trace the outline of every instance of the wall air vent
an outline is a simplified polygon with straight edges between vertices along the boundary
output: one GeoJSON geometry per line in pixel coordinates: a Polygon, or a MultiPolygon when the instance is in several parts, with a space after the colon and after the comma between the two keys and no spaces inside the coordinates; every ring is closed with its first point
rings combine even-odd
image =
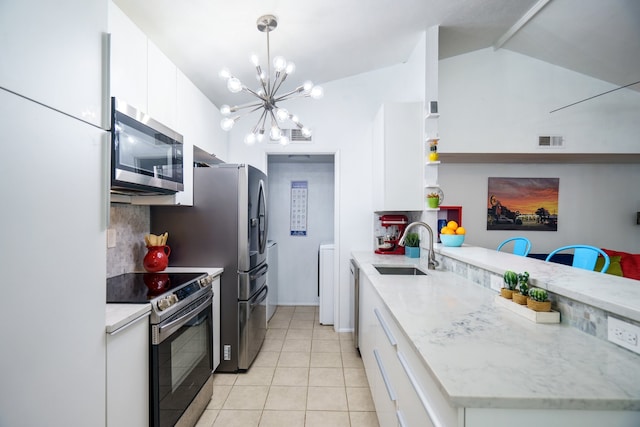
{"type": "Polygon", "coordinates": [[[564,137],[560,136],[539,136],[538,143],[538,148],[564,148],[564,137]]]}
{"type": "Polygon", "coordinates": [[[305,143],[312,142],[312,139],[313,135],[306,137],[302,134],[301,130],[297,128],[292,128],[294,129],[285,129],[284,131],[285,135],[289,137],[291,143],[305,143]]]}
{"type": "MultiPolygon", "coordinates": [[[[307,138],[302,134],[301,130],[297,128],[291,129],[282,129],[282,136],[288,138],[290,143],[309,143],[313,142],[313,134],[307,138]]],[[[279,140],[268,139],[268,143],[273,144],[280,144],[279,140]]]]}

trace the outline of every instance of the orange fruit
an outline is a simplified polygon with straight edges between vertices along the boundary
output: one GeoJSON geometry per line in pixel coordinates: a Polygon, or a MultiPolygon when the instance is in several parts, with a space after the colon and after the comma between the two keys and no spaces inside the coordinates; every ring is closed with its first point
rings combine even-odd
{"type": "Polygon", "coordinates": [[[455,234],[455,231],[450,228],[447,226],[446,226],[441,229],[441,234],[455,234]]]}
{"type": "Polygon", "coordinates": [[[453,230],[454,232],[458,227],[458,226],[457,222],[452,220],[447,223],[447,227],[453,230]]]}
{"type": "Polygon", "coordinates": [[[467,231],[463,228],[465,227],[460,226],[456,229],[455,233],[459,235],[464,235],[466,232],[467,231]]]}

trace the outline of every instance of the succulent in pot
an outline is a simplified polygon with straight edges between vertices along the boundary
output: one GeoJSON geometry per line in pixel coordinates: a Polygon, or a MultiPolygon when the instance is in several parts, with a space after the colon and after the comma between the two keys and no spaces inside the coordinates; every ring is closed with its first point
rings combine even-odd
{"type": "Polygon", "coordinates": [[[404,242],[406,247],[419,247],[420,240],[419,235],[418,233],[407,233],[406,237],[405,238],[405,242],[404,242]]]}
{"type": "Polygon", "coordinates": [[[512,293],[512,300],[517,303],[522,305],[526,304],[527,300],[529,287],[528,284],[529,277],[529,273],[525,271],[525,272],[517,274],[518,287],[517,292],[512,293]]]}
{"type": "Polygon", "coordinates": [[[501,294],[504,298],[511,299],[513,293],[516,288],[518,281],[518,276],[516,272],[507,269],[503,275],[504,286],[501,290],[501,294]]]}
{"type": "Polygon", "coordinates": [[[419,245],[420,241],[419,234],[417,233],[407,233],[404,244],[405,244],[405,256],[412,258],[420,258],[420,249],[419,245]]]}
{"type": "Polygon", "coordinates": [[[542,311],[542,312],[551,310],[551,303],[548,298],[548,294],[546,290],[532,287],[528,292],[529,297],[527,301],[527,307],[535,311],[542,311]]]}

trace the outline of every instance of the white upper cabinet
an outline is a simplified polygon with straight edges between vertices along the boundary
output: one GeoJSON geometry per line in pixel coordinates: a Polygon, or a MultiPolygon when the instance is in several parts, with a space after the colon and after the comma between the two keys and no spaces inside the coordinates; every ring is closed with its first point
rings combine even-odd
{"type": "Polygon", "coordinates": [[[220,124],[222,117],[218,109],[179,69],[177,75],[177,123],[185,138],[193,141],[193,145],[197,146],[208,153],[213,154],[222,159],[227,159],[227,151],[226,147],[227,133],[221,129],[220,124]]]}
{"type": "Polygon", "coordinates": [[[110,1],[109,6],[109,31],[111,35],[111,41],[110,60],[111,64],[110,71],[111,95],[141,111],[148,112],[147,37],[121,10],[110,1]]]}
{"type": "Polygon", "coordinates": [[[219,127],[221,116],[217,108],[133,22],[110,0],[109,5],[109,29],[111,33],[111,95],[133,106],[183,136],[184,152],[184,190],[173,195],[127,197],[129,196],[114,196],[118,201],[136,204],[155,205],[172,204],[193,205],[193,146],[195,145],[223,159],[227,156],[227,136],[219,127]]]}
{"type": "Polygon", "coordinates": [[[386,103],[382,105],[375,119],[373,133],[373,211],[419,211],[425,207],[422,201],[423,187],[423,133],[424,125],[422,103],[386,103]]]}
{"type": "Polygon", "coordinates": [[[46,2],[3,0],[0,5],[0,87],[16,93],[100,127],[106,128],[106,99],[104,92],[109,67],[105,60],[105,41],[107,30],[107,1],[70,0],[46,2]],[[78,86],[86,89],[77,90],[78,86]]]}
{"type": "Polygon", "coordinates": [[[156,120],[173,129],[180,133],[184,132],[177,128],[176,118],[177,74],[177,68],[167,56],[152,42],[149,39],[147,43],[148,49],[147,63],[148,79],[148,108],[147,113],[156,120]]]}

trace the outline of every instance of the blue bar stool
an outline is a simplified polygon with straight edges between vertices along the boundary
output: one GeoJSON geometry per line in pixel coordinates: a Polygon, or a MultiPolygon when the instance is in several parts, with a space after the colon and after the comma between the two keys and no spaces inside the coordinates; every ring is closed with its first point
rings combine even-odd
{"type": "Polygon", "coordinates": [[[605,273],[610,265],[610,259],[608,255],[599,248],[587,245],[569,245],[558,248],[553,251],[546,257],[545,261],[549,261],[556,253],[567,250],[574,249],[574,256],[572,266],[574,267],[593,271],[595,267],[596,262],[599,255],[603,255],[605,262],[601,271],[601,273],[605,273]]]}
{"type": "Polygon", "coordinates": [[[500,251],[503,246],[508,243],[513,241],[514,243],[513,250],[513,254],[523,256],[527,256],[531,249],[531,245],[530,241],[526,238],[522,237],[512,237],[501,242],[497,248],[497,251],[500,251]]]}

